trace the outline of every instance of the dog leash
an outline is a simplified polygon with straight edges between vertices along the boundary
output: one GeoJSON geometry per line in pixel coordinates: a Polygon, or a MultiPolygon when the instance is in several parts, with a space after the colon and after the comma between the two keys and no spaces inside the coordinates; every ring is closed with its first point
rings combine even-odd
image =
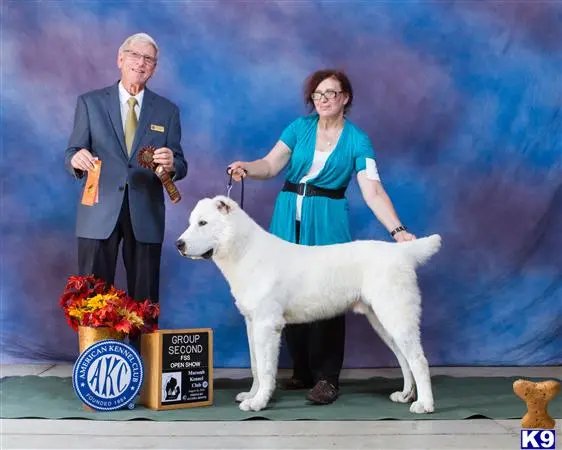
{"type": "MultiPolygon", "coordinates": [[[[229,180],[227,184],[227,192],[226,196],[230,199],[230,193],[232,189],[233,185],[232,181],[233,177],[232,172],[228,166],[226,170],[226,171],[229,176],[229,180]]],[[[240,205],[241,209],[243,209],[244,199],[244,177],[242,177],[241,180],[241,194],[240,205]]]]}

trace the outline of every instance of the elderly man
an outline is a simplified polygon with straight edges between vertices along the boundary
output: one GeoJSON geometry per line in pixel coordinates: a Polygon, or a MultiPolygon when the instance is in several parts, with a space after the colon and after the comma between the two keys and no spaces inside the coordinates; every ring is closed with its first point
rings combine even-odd
{"type": "Polygon", "coordinates": [[[79,203],[76,230],[78,241],[78,258],[80,275],[93,274],[109,283],[114,282],[119,245],[123,242],[123,259],[127,275],[128,294],[137,300],[149,299],[154,302],[159,302],[159,277],[161,253],[165,223],[165,207],[162,183],[152,171],[139,166],[136,155],[144,146],[155,146],[154,162],[164,168],[176,181],[184,178],[188,170],[180,143],[181,131],[179,108],[174,104],[149,90],[145,85],[154,73],[158,59],[158,45],[149,35],[142,33],[127,38],[119,49],[117,63],[122,78],[111,86],[86,93],[78,97],[72,134],[64,156],[67,170],[78,179],[85,181],[87,172],[94,171],[100,161],[97,199],[79,203]]]}

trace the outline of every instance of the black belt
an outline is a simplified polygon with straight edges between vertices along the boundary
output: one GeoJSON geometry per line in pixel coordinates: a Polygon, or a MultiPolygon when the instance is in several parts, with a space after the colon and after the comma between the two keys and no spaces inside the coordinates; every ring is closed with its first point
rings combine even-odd
{"type": "Polygon", "coordinates": [[[338,189],[330,189],[322,188],[315,186],[311,184],[302,183],[296,184],[290,182],[286,180],[282,189],[282,191],[297,193],[298,195],[307,196],[322,196],[334,199],[341,199],[345,197],[346,187],[338,189]]]}

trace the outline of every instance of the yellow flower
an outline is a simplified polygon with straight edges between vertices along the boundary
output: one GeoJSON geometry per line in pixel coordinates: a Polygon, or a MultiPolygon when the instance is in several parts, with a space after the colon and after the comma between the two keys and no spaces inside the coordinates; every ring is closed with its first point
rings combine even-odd
{"type": "Polygon", "coordinates": [[[70,317],[75,317],[79,319],[82,319],[84,312],[75,308],[71,308],[68,313],[70,317]]]}
{"type": "Polygon", "coordinates": [[[87,306],[86,304],[87,309],[91,311],[99,309],[105,306],[107,302],[104,295],[99,294],[95,296],[88,299],[87,300],[87,306]]]}
{"type": "Polygon", "coordinates": [[[142,326],[144,323],[142,319],[135,313],[127,310],[125,309],[120,309],[119,312],[123,317],[133,325],[135,325],[142,326]]]}

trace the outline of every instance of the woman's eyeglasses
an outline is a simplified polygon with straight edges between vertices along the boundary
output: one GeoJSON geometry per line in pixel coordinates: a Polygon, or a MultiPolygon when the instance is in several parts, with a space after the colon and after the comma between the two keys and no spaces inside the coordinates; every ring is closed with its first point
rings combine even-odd
{"type": "Polygon", "coordinates": [[[315,101],[316,101],[320,100],[323,96],[326,100],[330,100],[335,98],[344,91],[340,91],[328,90],[324,92],[313,92],[311,95],[311,99],[315,101]]]}

